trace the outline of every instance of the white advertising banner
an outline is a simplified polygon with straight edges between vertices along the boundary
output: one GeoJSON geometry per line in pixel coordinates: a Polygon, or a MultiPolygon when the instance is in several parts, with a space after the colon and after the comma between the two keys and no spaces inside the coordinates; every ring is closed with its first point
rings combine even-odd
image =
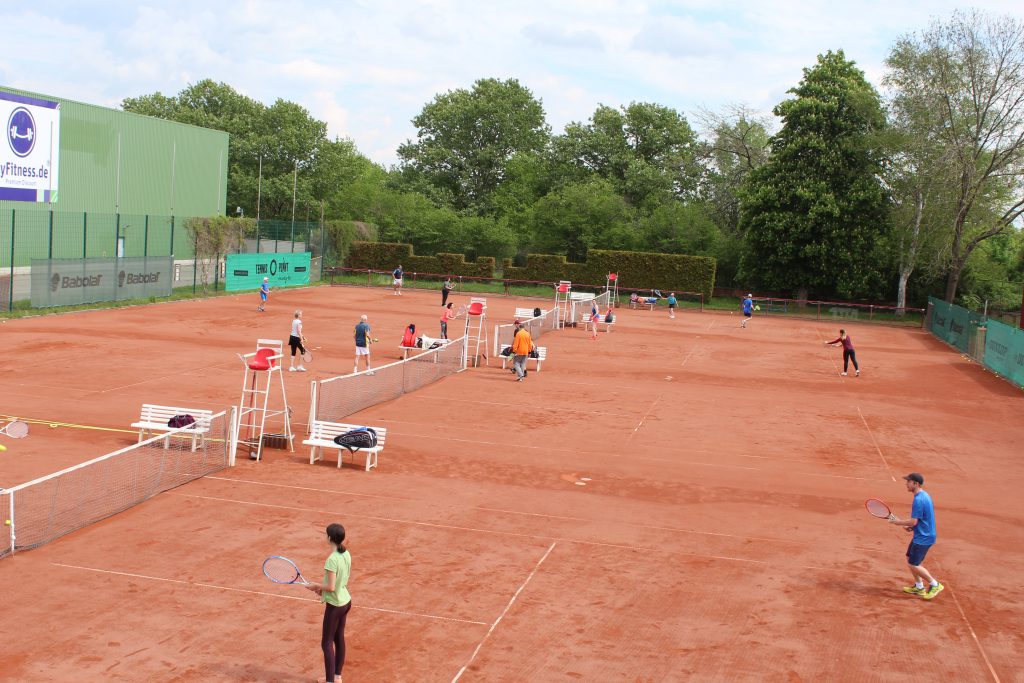
{"type": "Polygon", "coordinates": [[[57,201],[59,142],[59,103],[23,95],[0,91],[0,120],[4,125],[0,149],[0,200],[5,200],[49,203],[57,201]]]}

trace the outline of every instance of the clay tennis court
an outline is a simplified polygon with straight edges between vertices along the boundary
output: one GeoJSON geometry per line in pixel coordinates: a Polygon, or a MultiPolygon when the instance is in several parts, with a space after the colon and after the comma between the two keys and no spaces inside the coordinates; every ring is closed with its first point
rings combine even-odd
{"type": "MultiPolygon", "coordinates": [[[[8,681],[322,681],[321,606],[300,587],[272,584],[259,571],[266,555],[288,555],[314,580],[328,552],[323,530],[330,521],[346,525],[353,562],[345,683],[407,681],[1017,681],[1024,680],[1024,611],[1019,591],[1022,461],[1024,395],[920,330],[846,323],[864,372],[860,378],[837,376],[842,353],[821,343],[835,337],[839,324],[762,317],[740,330],[737,315],[689,312],[669,321],[666,313],[621,309],[615,330],[593,343],[581,328],[547,333],[539,342],[549,349],[542,371],[517,384],[496,359],[345,420],[388,427],[378,469],[336,468],[333,456],[311,467],[306,449],[265,451],[264,462],[239,462],[39,548],[0,559],[0,670],[8,681]],[[925,563],[947,589],[930,603],[900,591],[909,579],[903,555],[909,535],[866,514],[864,499],[880,497],[906,517],[911,502],[900,476],[921,471],[936,505],[938,541],[925,563]]],[[[221,409],[238,403],[243,369],[234,353],[251,351],[258,337],[286,338],[293,309],[303,308],[307,335],[320,350],[308,373],[284,374],[298,442],[305,433],[310,380],[351,372],[351,328],[364,312],[381,342],[373,352],[392,360],[405,324],[436,335],[438,294],[326,286],[276,293],[262,316],[252,295],[7,321],[0,329],[8,359],[0,376],[0,413],[43,420],[0,456],[0,486],[7,487],[132,444],[142,402],[221,409]]],[[[490,297],[488,321],[509,322],[516,307],[550,303],[490,297]]]]}

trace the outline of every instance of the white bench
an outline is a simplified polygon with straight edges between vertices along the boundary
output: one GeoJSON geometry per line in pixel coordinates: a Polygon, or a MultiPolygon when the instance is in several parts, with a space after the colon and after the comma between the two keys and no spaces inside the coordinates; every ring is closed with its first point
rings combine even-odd
{"type": "MultiPolygon", "coordinates": [[[[408,359],[410,352],[428,352],[432,351],[436,352],[446,347],[453,340],[438,338],[432,338],[424,336],[422,338],[425,344],[429,345],[425,347],[416,346],[412,347],[401,346],[397,347],[403,352],[403,359],[408,359]],[[441,342],[441,346],[433,349],[429,347],[436,342],[441,342]]],[[[437,360],[436,355],[435,357],[435,363],[437,360]]]]}
{"type": "MultiPolygon", "coordinates": [[[[310,436],[301,443],[311,447],[310,458],[310,464],[313,464],[322,457],[322,447],[338,449],[338,469],[342,466],[343,454],[349,450],[333,441],[335,437],[366,425],[345,424],[318,420],[314,420],[310,436]]],[[[383,450],[386,434],[386,427],[372,427],[377,435],[377,446],[370,448],[361,448],[356,451],[366,454],[365,468],[367,472],[373,467],[377,466],[379,452],[383,450]]],[[[353,452],[353,462],[355,457],[353,452]]]]}
{"type": "Polygon", "coordinates": [[[171,432],[181,430],[183,436],[191,436],[192,442],[192,451],[196,450],[198,444],[204,443],[205,434],[209,431],[213,413],[212,410],[143,404],[139,421],[131,424],[131,428],[139,430],[139,440],[140,444],[148,432],[168,432],[165,442],[165,449],[169,446],[171,432]],[[196,422],[185,429],[168,426],[168,422],[173,416],[190,414],[196,422]]]}
{"type": "MultiPolygon", "coordinates": [[[[537,372],[540,372],[542,363],[546,358],[546,347],[538,346],[534,349],[536,349],[538,356],[536,358],[528,356],[527,361],[527,366],[530,361],[536,362],[536,368],[537,372]]],[[[512,348],[508,343],[501,346],[502,369],[506,369],[508,364],[512,362],[514,356],[505,354],[505,350],[512,348]]]]}
{"type": "Polygon", "coordinates": [[[644,296],[634,301],[631,298],[630,303],[630,308],[635,309],[639,308],[641,306],[646,306],[653,311],[657,302],[648,302],[644,296]]]}
{"type": "MultiPolygon", "coordinates": [[[[532,319],[536,317],[534,314],[535,308],[515,308],[515,318],[523,322],[532,319]]],[[[542,308],[541,314],[543,315],[544,312],[542,308]]]]}
{"type": "MultiPolygon", "coordinates": [[[[607,314],[603,315],[598,315],[597,325],[605,324],[606,332],[611,332],[612,328],[617,322],[617,318],[615,315],[610,323],[606,321],[607,314]]],[[[585,330],[589,330],[590,325],[593,324],[590,313],[581,314],[580,323],[585,325],[585,330]]]]}

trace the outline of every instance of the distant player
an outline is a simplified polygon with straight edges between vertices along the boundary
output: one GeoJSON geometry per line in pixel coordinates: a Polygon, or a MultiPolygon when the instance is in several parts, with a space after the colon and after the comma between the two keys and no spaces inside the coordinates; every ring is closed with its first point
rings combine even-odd
{"type": "Polygon", "coordinates": [[[945,588],[922,565],[925,556],[935,543],[937,538],[933,503],[928,493],[923,490],[923,476],[915,472],[903,477],[908,492],[914,494],[910,520],[893,519],[889,522],[913,531],[913,536],[906,553],[909,569],[915,582],[913,586],[903,587],[904,592],[920,596],[929,601],[945,588]]]}
{"type": "Polygon", "coordinates": [[[598,340],[598,323],[600,319],[600,312],[595,298],[592,302],[592,307],[590,315],[590,319],[592,327],[592,333],[591,340],[598,340]]]}
{"type": "Polygon", "coordinates": [[[258,307],[258,312],[265,312],[265,305],[267,301],[270,290],[269,281],[269,277],[264,277],[259,291],[260,297],[260,303],[258,307]]]}
{"type": "Polygon", "coordinates": [[[677,304],[677,300],[673,292],[670,293],[667,300],[669,311],[669,317],[673,320],[675,317],[675,311],[677,304]]]}
{"type": "Polygon", "coordinates": [[[368,374],[372,374],[370,355],[370,335],[371,331],[366,314],[361,316],[360,321],[355,327],[354,333],[355,349],[355,363],[353,373],[359,372],[359,361],[360,357],[365,357],[365,368],[368,372],[368,374]]]}
{"type": "Polygon", "coordinates": [[[843,370],[840,374],[843,376],[848,376],[848,366],[851,359],[855,368],[855,376],[859,377],[860,371],[852,341],[844,329],[840,329],[838,338],[830,342],[825,342],[826,346],[841,343],[843,348],[843,370]]]}
{"type": "Polygon", "coordinates": [[[296,310],[293,319],[288,343],[291,349],[291,354],[289,371],[294,371],[305,372],[306,370],[302,364],[302,360],[300,355],[298,364],[296,367],[296,355],[306,353],[304,343],[303,324],[301,318],[302,313],[301,310],[296,310]]]}
{"type": "Polygon", "coordinates": [[[393,284],[394,294],[400,296],[402,295],[401,290],[403,284],[404,272],[401,264],[399,264],[397,268],[393,271],[393,284]]]}
{"type": "Polygon", "coordinates": [[[442,306],[445,306],[448,298],[451,292],[455,288],[455,284],[452,279],[452,276],[448,276],[445,281],[442,287],[442,306]]]}
{"type": "Polygon", "coordinates": [[[752,298],[752,294],[748,293],[748,294],[742,303],[742,310],[743,318],[741,322],[741,327],[745,328],[753,313],[754,306],[752,298]]]}

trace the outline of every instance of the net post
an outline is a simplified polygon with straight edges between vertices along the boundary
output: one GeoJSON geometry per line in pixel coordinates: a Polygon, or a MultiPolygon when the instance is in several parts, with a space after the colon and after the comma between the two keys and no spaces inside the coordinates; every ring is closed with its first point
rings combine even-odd
{"type": "Polygon", "coordinates": [[[9,503],[8,518],[10,530],[10,552],[14,554],[16,547],[15,517],[14,494],[13,490],[8,492],[9,498],[9,503]]]}
{"type": "Polygon", "coordinates": [[[312,426],[316,418],[319,382],[315,380],[311,382],[310,395],[310,407],[309,418],[307,424],[307,434],[311,434],[312,426]]]}
{"type": "Polygon", "coordinates": [[[228,441],[228,463],[229,467],[234,467],[236,463],[236,454],[238,433],[237,406],[231,405],[226,415],[227,419],[228,441]]]}
{"type": "Polygon", "coordinates": [[[500,348],[499,335],[500,325],[495,324],[494,331],[494,338],[492,356],[497,357],[500,352],[500,348]]]}

